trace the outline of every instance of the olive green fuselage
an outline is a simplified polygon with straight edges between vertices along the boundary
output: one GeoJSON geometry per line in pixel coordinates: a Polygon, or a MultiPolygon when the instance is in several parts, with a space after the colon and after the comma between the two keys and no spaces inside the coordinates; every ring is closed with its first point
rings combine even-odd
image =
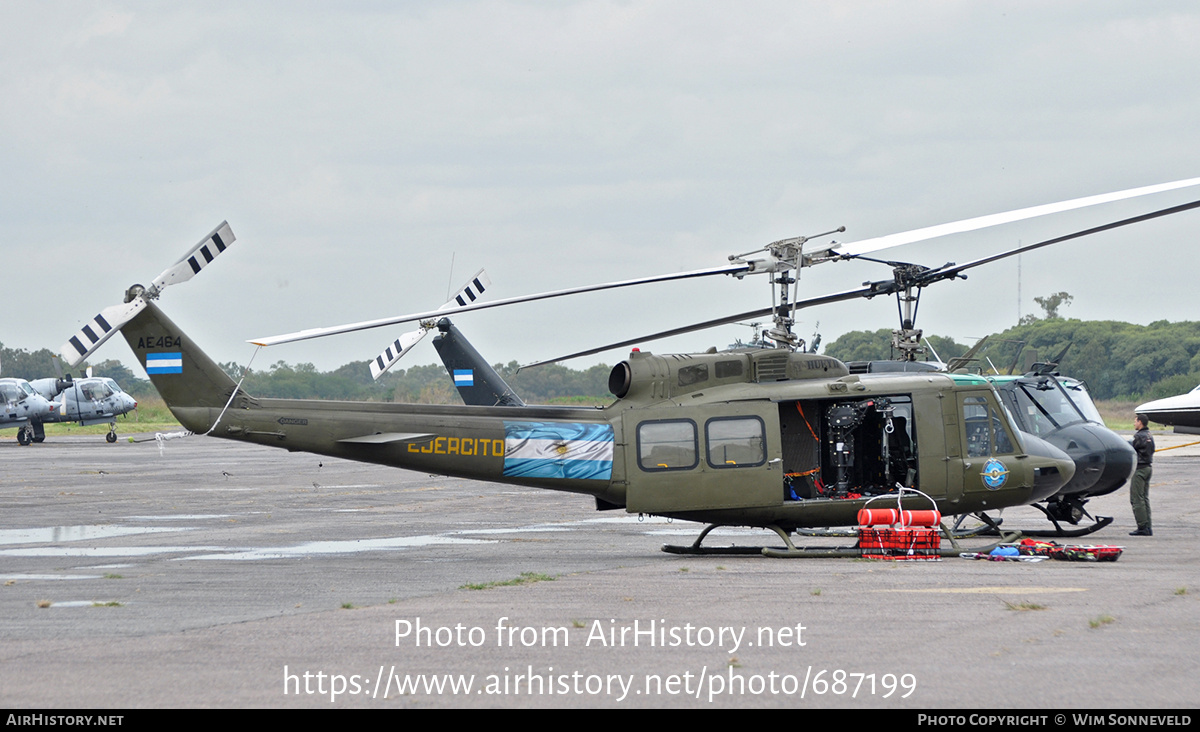
{"type": "MultiPolygon", "coordinates": [[[[152,303],[122,329],[143,366],[153,353],[148,373],[174,414],[187,429],[219,437],[432,473],[587,494],[597,498],[597,506],[712,523],[790,528],[855,524],[860,507],[895,507],[899,487],[913,488],[932,499],[943,514],[956,514],[1028,503],[1046,496],[1055,471],[1066,472],[1071,462],[1026,449],[1028,438],[1013,428],[989,383],[937,374],[849,376],[840,362],[820,357],[786,363],[786,354],[741,353],[667,357],[636,353],[625,365],[624,395],[606,408],[442,406],[256,398],[236,390],[235,384],[152,303]]],[[[904,508],[927,508],[928,501],[906,491],[904,508]]]]}

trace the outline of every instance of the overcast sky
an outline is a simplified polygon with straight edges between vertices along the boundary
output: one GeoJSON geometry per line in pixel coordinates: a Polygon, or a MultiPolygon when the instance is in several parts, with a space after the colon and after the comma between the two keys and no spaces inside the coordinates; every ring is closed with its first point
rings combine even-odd
{"type": "MultiPolygon", "coordinates": [[[[217,360],[247,363],[249,338],[435,308],[476,269],[486,267],[497,297],[725,264],[727,257],[785,237],[847,227],[843,242],[1063,199],[1200,176],[1200,6],[1193,2],[698,2],[0,3],[0,236],[7,286],[0,340],[8,347],[54,349],[134,282],[146,283],[224,219],[238,236],[234,246],[196,279],[168,290],[160,303],[176,322],[217,360]]],[[[1022,256],[1019,287],[1016,261],[1001,262],[927,291],[917,325],[964,342],[1005,328],[1036,308],[1031,298],[1063,290],[1075,297],[1065,316],[1138,322],[1196,320],[1197,211],[1022,256]]],[[[695,283],[665,284],[463,315],[456,322],[490,361],[528,361],[770,304],[766,281],[723,277],[695,283]]],[[[971,258],[1200,197],[1196,188],[889,250],[885,256],[932,265],[971,258]]],[[[267,349],[254,364],[314,362],[321,370],[372,357],[408,327],[398,327],[267,349]]],[[[797,331],[806,338],[819,329],[827,343],[846,331],[896,327],[895,301],[874,301],[806,310],[797,331]]],[[[891,275],[883,266],[844,261],[804,271],[803,296],[815,296],[891,275]]],[[[646,346],[657,352],[700,350],[750,334],[733,325],[646,346]]],[[[127,345],[114,338],[93,357],[135,364],[127,345]]],[[[412,366],[437,360],[426,342],[408,357],[412,366]]],[[[619,351],[572,364],[620,361],[619,351]]]]}

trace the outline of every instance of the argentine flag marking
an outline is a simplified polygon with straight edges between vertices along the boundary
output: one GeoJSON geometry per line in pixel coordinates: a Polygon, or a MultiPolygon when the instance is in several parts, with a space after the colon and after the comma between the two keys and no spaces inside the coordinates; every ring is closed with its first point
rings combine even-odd
{"type": "Polygon", "coordinates": [[[146,355],[146,370],[148,374],[182,374],[182,356],[181,352],[168,352],[166,353],[154,353],[146,355]]]}
{"type": "Polygon", "coordinates": [[[607,424],[540,422],[506,422],[505,427],[506,434],[503,476],[606,480],[611,480],[614,442],[612,425],[607,424]]]}
{"type": "Polygon", "coordinates": [[[465,386],[473,386],[473,370],[469,369],[454,369],[453,374],[454,382],[456,387],[465,386]]]}

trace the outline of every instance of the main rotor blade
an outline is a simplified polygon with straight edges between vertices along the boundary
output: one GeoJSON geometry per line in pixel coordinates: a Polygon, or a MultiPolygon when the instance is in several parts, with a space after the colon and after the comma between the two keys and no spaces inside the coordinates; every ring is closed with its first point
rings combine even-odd
{"type": "MultiPolygon", "coordinates": [[[[695,278],[714,275],[743,273],[749,271],[751,265],[737,264],[713,268],[606,283],[503,299],[486,303],[475,303],[454,310],[459,313],[570,295],[658,282],[695,278]]],[[[418,321],[443,313],[441,309],[338,326],[303,330],[295,333],[252,339],[247,341],[255,345],[268,346],[375,328],[399,323],[418,321]]]]}
{"type": "MultiPolygon", "coordinates": [[[[775,308],[765,308],[757,310],[733,315],[621,341],[555,358],[519,366],[519,370],[555,363],[618,348],[649,342],[668,337],[690,333],[718,326],[773,314],[775,308]]],[[[811,307],[863,297],[872,297],[878,293],[871,286],[798,301],[795,304],[796,309],[811,307]]]]}
{"type": "Polygon", "coordinates": [[[958,233],[966,232],[1050,214],[1193,186],[1200,185],[1200,177],[1173,182],[1142,187],[1036,206],[994,214],[842,244],[833,252],[848,255],[865,254],[888,248],[958,233]]]}
{"type": "MultiPolygon", "coordinates": [[[[1016,248],[996,255],[992,255],[968,262],[962,265],[952,265],[925,273],[922,278],[926,284],[953,277],[965,270],[1039,248],[1109,230],[1166,216],[1200,207],[1200,200],[1174,206],[1016,248]]],[[[667,337],[684,334],[737,321],[768,315],[774,312],[772,307],[648,335],[578,352],[565,356],[524,365],[521,369],[530,368],[667,337]]],[[[899,285],[892,279],[868,284],[861,288],[797,301],[793,306],[796,310],[858,298],[872,298],[879,295],[892,294],[899,285]]]]}
{"type": "Polygon", "coordinates": [[[965,270],[1012,256],[1054,244],[1149,220],[1182,212],[1200,207],[1200,200],[1195,201],[1124,219],[1035,243],[1015,248],[1002,253],[981,258],[959,265],[952,265],[932,271],[928,274],[933,276],[930,281],[950,278],[965,270]]]}

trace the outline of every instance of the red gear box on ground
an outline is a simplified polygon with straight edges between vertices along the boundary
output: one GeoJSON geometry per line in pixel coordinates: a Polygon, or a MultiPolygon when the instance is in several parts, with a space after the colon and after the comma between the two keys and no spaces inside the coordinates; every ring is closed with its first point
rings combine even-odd
{"type": "Polygon", "coordinates": [[[925,559],[938,558],[940,550],[940,533],[935,529],[925,527],[904,529],[885,529],[862,527],[858,529],[859,539],[859,550],[863,557],[895,560],[902,559],[925,559]]]}

